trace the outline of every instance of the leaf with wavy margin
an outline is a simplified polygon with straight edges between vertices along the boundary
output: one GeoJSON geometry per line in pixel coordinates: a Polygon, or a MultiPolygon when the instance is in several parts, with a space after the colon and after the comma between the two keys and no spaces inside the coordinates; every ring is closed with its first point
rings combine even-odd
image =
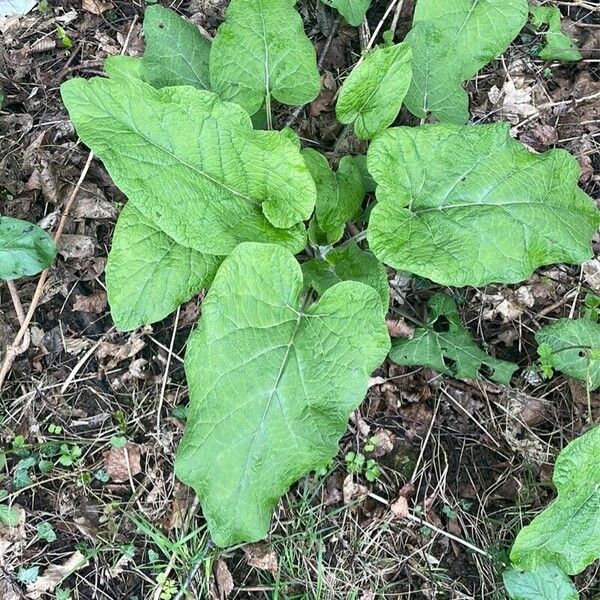
{"type": "Polygon", "coordinates": [[[368,169],[378,184],[377,193],[378,202],[371,214],[367,237],[371,249],[380,260],[397,269],[412,272],[441,284],[456,286],[481,286],[494,282],[515,283],[526,279],[540,266],[556,263],[579,264],[592,257],[591,241],[600,224],[600,215],[592,199],[577,186],[580,170],[576,159],[564,150],[554,150],[535,155],[509,136],[509,124],[500,124],[472,126],[432,125],[415,128],[401,127],[387,130],[373,141],[368,152],[368,169]]]}
{"type": "Polygon", "coordinates": [[[276,245],[247,243],[239,246],[222,264],[203,303],[202,316],[186,347],[185,368],[191,398],[187,429],[178,450],[175,467],[177,476],[197,492],[214,542],[220,547],[259,540],[267,535],[271,513],[278,500],[298,478],[328,462],[337,453],[339,439],[346,429],[349,416],[366,395],[370,373],[384,360],[389,348],[389,339],[378,293],[372,287],[348,280],[328,288],[318,301],[308,307],[301,297],[304,285],[300,266],[288,251],[276,245]]]}

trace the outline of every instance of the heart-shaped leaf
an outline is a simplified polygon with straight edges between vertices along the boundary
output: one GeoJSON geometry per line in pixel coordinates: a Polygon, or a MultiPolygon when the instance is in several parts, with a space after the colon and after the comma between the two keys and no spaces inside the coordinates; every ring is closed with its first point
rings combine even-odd
{"type": "Polygon", "coordinates": [[[13,280],[25,276],[35,275],[50,266],[55,258],[57,250],[52,238],[41,228],[31,223],[17,219],[0,216],[0,280],[13,280]]]}
{"type": "Polygon", "coordinates": [[[377,292],[364,284],[346,281],[329,288],[317,302],[307,307],[300,297],[304,286],[300,266],[290,252],[276,245],[244,243],[223,262],[204,301],[200,322],[188,341],[185,364],[191,399],[188,425],[177,454],[176,473],[183,482],[192,486],[198,495],[214,542],[221,547],[260,539],[267,535],[272,509],[291,484],[305,474],[326,464],[336,453],[349,416],[365,396],[370,373],[384,360],[390,343],[377,292]]]}
{"type": "Polygon", "coordinates": [[[255,113],[266,99],[268,106],[271,98],[288,105],[301,105],[313,101],[320,93],[320,79],[316,62],[316,53],[304,30],[302,19],[294,7],[296,0],[231,0],[224,23],[219,28],[213,42],[210,57],[210,69],[212,89],[224,99],[238,103],[251,114],[255,113]]]}
{"type": "Polygon", "coordinates": [[[305,242],[304,220],[308,219],[314,208],[316,189],[297,145],[287,133],[254,131],[248,114],[237,105],[220,101],[215,94],[185,86],[158,90],[143,82],[130,78],[110,79],[94,78],[88,81],[75,79],[62,84],[61,93],[80,137],[104,163],[114,181],[141,213],[179,244],[206,254],[227,255],[240,242],[250,240],[282,243],[296,252],[303,249],[305,242]]]}
{"type": "Polygon", "coordinates": [[[558,497],[528,525],[519,532],[510,554],[511,562],[520,569],[534,571],[542,564],[553,563],[565,572],[572,575],[579,573],[600,557],[600,427],[597,426],[567,445],[560,454],[556,462],[553,477],[553,482],[558,492],[558,497]]]}
{"type": "Polygon", "coordinates": [[[462,86],[463,82],[472,78],[477,72],[504,52],[526,23],[528,12],[528,0],[453,0],[451,4],[437,0],[418,0],[413,21],[413,28],[406,39],[412,50],[412,82],[405,100],[406,107],[416,116],[424,119],[430,111],[441,121],[463,124],[468,120],[468,97],[462,86]]]}
{"type": "Polygon", "coordinates": [[[374,140],[368,152],[368,169],[378,184],[377,193],[378,202],[371,214],[368,232],[369,245],[378,258],[394,268],[412,272],[444,285],[463,286],[481,286],[493,282],[515,283],[527,279],[537,267],[554,263],[580,263],[592,257],[591,240],[600,223],[599,213],[593,201],[577,186],[580,170],[577,160],[562,149],[535,155],[509,136],[508,124],[473,126],[433,125],[414,128],[401,127],[388,130],[374,140]]]}

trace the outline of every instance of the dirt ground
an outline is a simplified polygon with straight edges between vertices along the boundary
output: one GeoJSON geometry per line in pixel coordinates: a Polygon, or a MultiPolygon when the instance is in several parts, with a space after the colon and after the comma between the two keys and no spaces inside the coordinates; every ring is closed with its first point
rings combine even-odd
{"type": "MultiPolygon", "coordinates": [[[[537,358],[532,336],[539,327],[559,317],[580,315],[588,292],[600,293],[600,259],[578,267],[559,265],[542,269],[524,284],[459,290],[464,321],[492,355],[517,362],[521,368],[510,387],[456,381],[427,370],[384,364],[359,411],[355,413],[328,474],[303,478],[279,504],[267,542],[221,552],[211,544],[195,498],[173,476],[173,457],[184,426],[187,395],[182,364],[185,342],[199,314],[201,295],[161,323],[125,335],[114,328],[106,300],[103,272],[116,218],[125,200],[100,163],[94,160],[76,200],[25,345],[1,393],[0,487],[22,516],[17,527],[0,526],[0,600],[31,598],[126,600],[201,598],[362,599],[391,598],[504,599],[500,576],[516,533],[554,498],[550,481],[554,459],[562,447],[600,420],[600,394],[588,394],[577,382],[559,375],[545,382],[531,366],[537,358]],[[373,483],[350,473],[345,455],[363,450],[372,436],[378,437],[375,448],[364,453],[376,461],[382,475],[373,483]]],[[[61,210],[89,155],[74,133],[59,96],[59,85],[70,77],[102,75],[103,59],[123,49],[134,56],[143,52],[142,0],[50,0],[20,19],[1,19],[0,83],[5,98],[0,113],[0,213],[55,228],[61,210]]],[[[574,64],[547,63],[534,57],[541,40],[526,28],[506,53],[469,84],[473,122],[512,121],[514,135],[537,152],[558,146],[574,153],[582,167],[580,186],[595,199],[600,199],[600,11],[595,0],[545,2],[560,8],[585,60],[574,64]]],[[[366,26],[357,29],[338,23],[332,11],[313,0],[298,4],[322,64],[323,94],[296,117],[288,107],[275,108],[278,126],[290,121],[306,143],[329,153],[341,129],[333,113],[335,93],[384,15],[390,0],[373,1],[366,26]]],[[[420,314],[434,286],[390,272],[392,299],[389,319],[420,314]]],[[[224,0],[165,1],[212,35],[223,18],[224,0]]],[[[0,357],[18,330],[18,319],[7,290],[0,286],[0,357]]],[[[592,566],[575,579],[583,599],[600,599],[600,565],[592,566]]],[[[413,2],[406,0],[399,15],[395,39],[400,41],[410,27],[413,2]]],[[[27,309],[38,280],[33,278],[17,281],[20,300],[27,309]]],[[[343,152],[360,153],[365,145],[350,136],[343,144],[343,152]]],[[[397,122],[413,124],[415,119],[404,112],[397,122]]],[[[390,27],[391,14],[380,30],[390,27]]]]}

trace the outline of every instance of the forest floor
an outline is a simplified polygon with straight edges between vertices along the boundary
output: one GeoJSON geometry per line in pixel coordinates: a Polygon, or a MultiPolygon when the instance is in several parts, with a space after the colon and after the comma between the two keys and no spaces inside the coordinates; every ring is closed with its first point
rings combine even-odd
{"type": "MultiPolygon", "coordinates": [[[[576,267],[560,265],[539,270],[528,283],[461,290],[462,319],[491,354],[522,366],[511,387],[453,380],[430,371],[384,364],[342,441],[339,453],[327,476],[307,476],[278,505],[267,542],[221,551],[211,544],[195,497],[174,477],[172,460],[183,429],[187,396],[182,364],[185,342],[200,310],[201,296],[185,304],[177,316],[125,335],[114,328],[107,303],[103,272],[116,218],[125,199],[99,162],[94,160],[77,197],[24,348],[0,394],[0,487],[22,516],[17,527],[0,526],[0,599],[38,598],[120,600],[172,600],[176,598],[362,599],[391,598],[505,599],[500,576],[516,533],[555,496],[550,482],[555,456],[566,444],[600,420],[600,394],[587,395],[582,385],[559,374],[545,382],[531,366],[537,359],[533,335],[542,324],[583,313],[587,293],[600,293],[600,259],[576,267]],[[372,483],[348,470],[347,452],[361,452],[376,461],[382,475],[372,483]],[[373,435],[377,440],[371,452],[365,449],[373,435]]],[[[0,85],[4,96],[0,119],[0,213],[54,227],[62,206],[81,174],[89,152],[77,140],[59,96],[59,84],[72,77],[102,75],[103,58],[122,51],[136,56],[143,51],[142,0],[49,0],[23,17],[0,19],[0,85]]],[[[580,184],[594,199],[600,199],[600,13],[594,0],[545,3],[559,6],[585,60],[570,64],[546,63],[534,57],[541,40],[525,29],[502,58],[489,65],[469,86],[473,122],[512,121],[514,136],[537,152],[560,146],[575,154],[582,167],[580,184]]],[[[294,127],[305,141],[329,153],[341,130],[333,111],[336,91],[381,21],[390,0],[374,0],[364,27],[337,26],[334,12],[313,0],[299,3],[309,34],[322,58],[323,94],[295,118],[294,127]]],[[[392,297],[389,319],[410,310],[419,315],[432,287],[389,271],[392,297]]],[[[223,18],[224,0],[178,0],[168,3],[212,35],[223,18]]],[[[18,330],[18,319],[6,287],[0,288],[0,358],[18,330]]],[[[600,568],[597,563],[575,578],[583,599],[600,598],[600,568]]],[[[396,41],[409,30],[414,1],[405,0],[398,15],[396,41]]],[[[38,280],[17,281],[18,296],[27,309],[38,280]]],[[[342,151],[364,153],[364,144],[350,137],[342,151]]],[[[282,126],[293,112],[279,105],[274,118],[282,126]]],[[[398,123],[414,123],[414,118],[402,112],[398,123]]],[[[393,10],[380,30],[390,28],[393,10]]]]}

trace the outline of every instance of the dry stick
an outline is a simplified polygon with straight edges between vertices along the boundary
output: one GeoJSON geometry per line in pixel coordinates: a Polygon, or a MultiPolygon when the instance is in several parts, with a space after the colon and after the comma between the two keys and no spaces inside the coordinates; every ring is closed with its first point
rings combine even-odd
{"type": "Polygon", "coordinates": [[[20,325],[24,323],[25,316],[21,302],[14,281],[8,279],[7,284],[11,297],[18,319],[20,325]]]}
{"type": "MultiPolygon", "coordinates": [[[[24,318],[20,328],[11,344],[8,348],[0,372],[0,391],[7,376],[18,353],[19,348],[31,322],[35,311],[43,293],[45,284],[49,274],[49,268],[42,272],[36,288],[28,311],[24,318]]],[[[66,204],[54,238],[56,245],[60,241],[71,207],[86,176],[93,158],[93,153],[90,151],[85,165],[77,182],[66,204]]]]}
{"type": "Polygon", "coordinates": [[[580,98],[573,98],[573,99],[555,102],[551,102],[545,103],[535,108],[536,112],[517,124],[513,129],[518,130],[541,115],[541,111],[559,106],[568,106],[571,104],[575,104],[575,105],[600,98],[600,91],[591,95],[580,98]]]}
{"type": "MultiPolygon", "coordinates": [[[[60,394],[63,395],[66,391],[69,386],[73,381],[79,371],[82,367],[97,349],[104,337],[102,337],[95,342],[94,342],[81,358],[76,364],[67,377],[63,383],[60,389],[60,394]]],[[[110,331],[106,333],[110,333],[110,331]]]]}
{"type": "MultiPolygon", "coordinates": [[[[437,533],[454,541],[470,549],[475,552],[484,556],[490,559],[492,558],[491,554],[469,542],[455,535],[440,528],[425,520],[420,518],[409,512],[401,517],[408,520],[429,528],[437,533]]],[[[384,498],[373,493],[369,492],[367,496],[389,507],[390,502],[384,498]]]]}
{"type": "MultiPolygon", "coordinates": [[[[20,327],[25,320],[25,316],[23,308],[15,283],[11,280],[7,280],[7,284],[18,320],[20,327]]],[[[28,330],[18,348],[17,355],[21,354],[26,351],[30,343],[30,337],[28,330]]]]}
{"type": "Polygon", "coordinates": [[[429,522],[422,519],[410,513],[405,518],[416,523],[429,528],[437,533],[454,541],[470,549],[475,552],[484,556],[490,559],[492,558],[491,554],[469,542],[449,532],[445,531],[429,522]]]}
{"type": "MultiPolygon", "coordinates": [[[[36,288],[28,311],[12,343],[7,350],[6,355],[0,370],[0,391],[2,390],[3,384],[13,364],[22,341],[25,336],[38,304],[42,296],[49,273],[49,268],[42,272],[36,288]]],[[[64,229],[71,208],[90,167],[94,156],[91,150],[78,180],[67,201],[63,211],[59,225],[54,237],[54,242],[58,245],[64,229]]],[[[133,20],[123,44],[120,54],[124,54],[129,43],[130,38],[138,17],[136,15],[133,20]]]]}
{"type": "Polygon", "coordinates": [[[404,0],[400,0],[396,8],[390,29],[395,35],[395,33],[398,23],[402,9],[404,4],[404,0]]]}
{"type": "MultiPolygon", "coordinates": [[[[371,49],[374,43],[382,28],[385,21],[389,15],[396,4],[400,1],[400,5],[403,5],[403,0],[393,0],[388,7],[385,12],[383,16],[376,27],[366,47],[367,51],[371,49]]],[[[395,31],[395,28],[392,23],[392,31],[395,31]]],[[[396,16],[395,14],[394,20],[396,16]]],[[[360,62],[362,61],[362,57],[360,62]]],[[[399,9],[398,14],[399,16],[399,9]]]]}
{"type": "Polygon", "coordinates": [[[396,8],[396,12],[394,13],[394,17],[392,20],[392,25],[390,28],[395,35],[396,32],[396,27],[398,27],[398,22],[400,19],[400,13],[402,12],[402,8],[404,5],[404,0],[400,0],[397,7],[396,8]]]}
{"type": "Polygon", "coordinates": [[[178,306],[174,321],[172,336],[170,342],[164,374],[161,387],[157,410],[156,429],[157,437],[160,433],[161,425],[161,414],[166,388],[170,365],[173,354],[173,349],[177,332],[181,307],[178,306]]]}

